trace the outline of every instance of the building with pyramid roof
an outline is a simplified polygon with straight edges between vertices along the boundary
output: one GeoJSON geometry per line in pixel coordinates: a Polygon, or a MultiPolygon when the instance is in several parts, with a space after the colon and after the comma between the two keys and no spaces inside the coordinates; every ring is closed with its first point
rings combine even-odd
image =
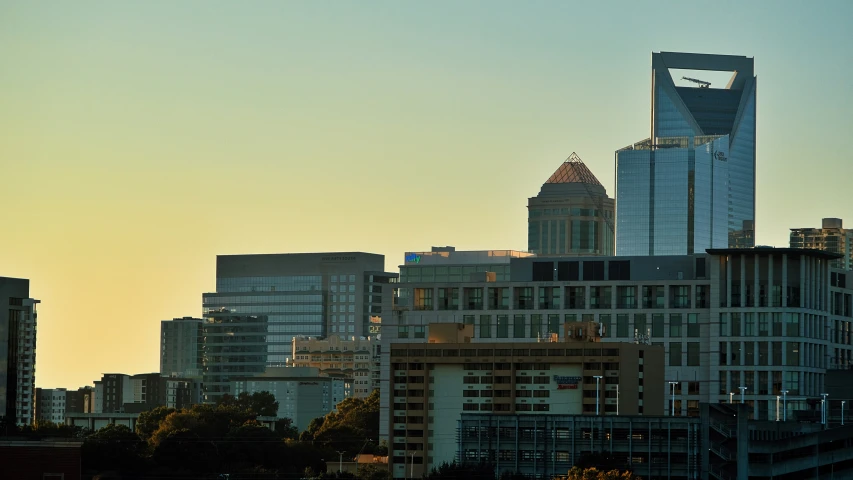
{"type": "Polygon", "coordinates": [[[573,153],[557,169],[542,186],[538,195],[528,199],[528,250],[539,255],[613,255],[615,251],[615,238],[613,229],[614,207],[614,200],[607,196],[606,190],[577,154],[573,153]]]}

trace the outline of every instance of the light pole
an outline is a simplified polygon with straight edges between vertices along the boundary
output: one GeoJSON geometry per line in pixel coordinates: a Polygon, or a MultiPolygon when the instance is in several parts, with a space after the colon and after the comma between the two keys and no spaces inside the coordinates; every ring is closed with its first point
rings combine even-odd
{"type": "Polygon", "coordinates": [[[339,473],[342,473],[342,457],[343,453],[346,453],[343,451],[337,451],[338,454],[339,452],[339,473]]]}
{"type": "Polygon", "coordinates": [[[777,422],[780,421],[780,403],[781,397],[782,396],[778,395],[776,397],[776,420],[777,422]]]}
{"type": "Polygon", "coordinates": [[[741,404],[744,404],[744,394],[748,387],[744,386],[739,386],[741,398],[741,404]]]}
{"type": "Polygon", "coordinates": [[[826,397],[827,399],[828,395],[827,393],[821,393],[820,395],[823,397],[821,401],[821,417],[822,425],[826,426],[827,420],[826,397]]]}
{"type": "Polygon", "coordinates": [[[596,380],[596,416],[600,415],[599,414],[599,401],[600,387],[599,389],[601,379],[604,378],[600,375],[593,376],[596,380]]]}
{"type": "Polygon", "coordinates": [[[413,469],[414,471],[414,457],[415,451],[412,451],[411,457],[410,468],[410,478],[414,478],[413,469]]]}
{"type": "Polygon", "coordinates": [[[782,390],[783,404],[782,408],[783,412],[783,422],[786,421],[787,417],[786,398],[786,396],[788,392],[788,390],[782,390]]]}
{"type": "Polygon", "coordinates": [[[729,393],[730,401],[729,403],[732,404],[733,402],[733,398],[734,392],[731,392],[729,393]]]}
{"type": "Polygon", "coordinates": [[[841,424],[843,427],[844,423],[844,412],[846,401],[842,400],[841,403],[841,424]]]}
{"type": "Polygon", "coordinates": [[[675,386],[680,382],[676,381],[671,381],[667,382],[669,383],[671,391],[671,416],[675,416],[675,386]]]}

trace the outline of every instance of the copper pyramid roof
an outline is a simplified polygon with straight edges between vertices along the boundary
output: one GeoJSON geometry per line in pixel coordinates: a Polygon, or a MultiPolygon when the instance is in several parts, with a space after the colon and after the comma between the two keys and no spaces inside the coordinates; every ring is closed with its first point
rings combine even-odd
{"type": "Polygon", "coordinates": [[[574,151],[555,172],[550,177],[545,183],[548,184],[573,183],[584,183],[599,186],[603,188],[603,186],[574,151]]]}

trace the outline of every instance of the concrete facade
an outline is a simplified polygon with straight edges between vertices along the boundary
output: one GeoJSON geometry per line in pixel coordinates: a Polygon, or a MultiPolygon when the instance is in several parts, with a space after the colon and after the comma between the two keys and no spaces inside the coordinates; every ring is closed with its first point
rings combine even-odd
{"type": "Polygon", "coordinates": [[[64,424],[67,408],[68,394],[74,392],[68,392],[65,388],[49,389],[37,388],[35,393],[34,418],[34,422],[50,422],[58,424],[64,424]]]}
{"type": "MultiPolygon", "coordinates": [[[[371,337],[365,338],[343,338],[338,335],[332,335],[324,339],[304,337],[294,337],[293,342],[293,354],[292,367],[313,367],[318,369],[321,376],[351,379],[354,397],[359,398],[367,397],[379,384],[379,340],[371,337]]],[[[377,323],[377,331],[373,335],[379,335],[377,323]]]]}
{"type": "Polygon", "coordinates": [[[835,268],[847,270],[853,269],[853,229],[844,229],[842,219],[838,218],[823,218],[821,228],[801,228],[791,229],[789,242],[791,248],[805,248],[822,250],[840,255],[837,259],[831,260],[830,265],[835,268]]]}

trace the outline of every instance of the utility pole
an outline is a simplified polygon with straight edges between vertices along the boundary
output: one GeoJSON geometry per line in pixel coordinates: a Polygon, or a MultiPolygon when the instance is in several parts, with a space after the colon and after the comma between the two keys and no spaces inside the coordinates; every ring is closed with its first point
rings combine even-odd
{"type": "Polygon", "coordinates": [[[339,452],[339,473],[342,473],[342,455],[346,452],[342,451],[337,451],[338,454],[339,452]]]}
{"type": "Polygon", "coordinates": [[[593,377],[596,379],[596,416],[600,415],[599,414],[599,398],[600,386],[600,382],[603,377],[601,375],[597,375],[593,377]]]}

